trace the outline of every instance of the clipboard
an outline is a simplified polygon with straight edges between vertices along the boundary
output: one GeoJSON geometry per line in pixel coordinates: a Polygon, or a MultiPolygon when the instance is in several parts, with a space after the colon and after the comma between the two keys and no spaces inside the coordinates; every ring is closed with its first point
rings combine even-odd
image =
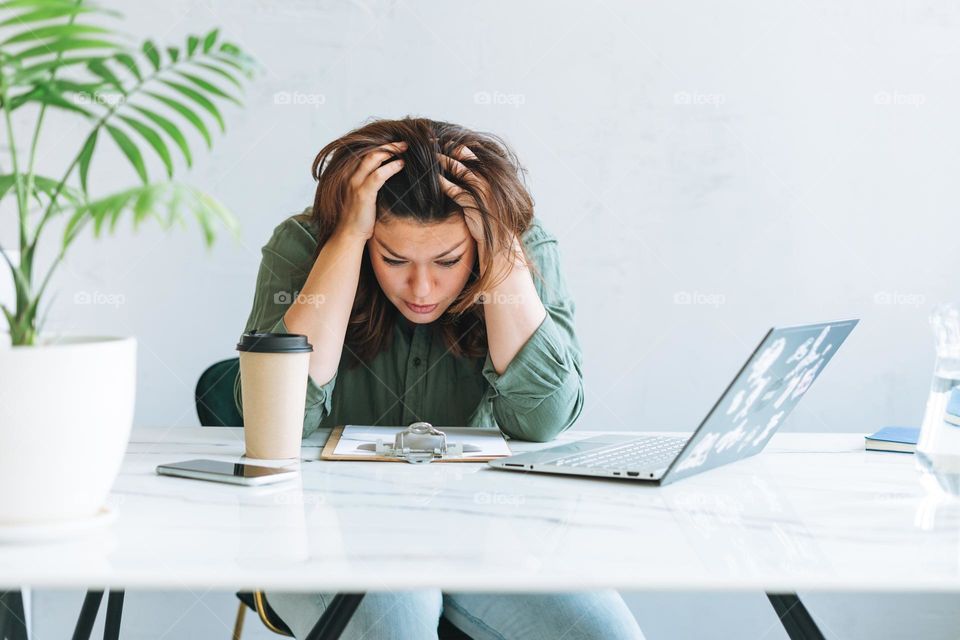
{"type": "MultiPolygon", "coordinates": [[[[358,426],[356,425],[338,425],[333,427],[320,455],[320,460],[388,462],[406,462],[403,458],[385,456],[374,453],[337,453],[336,451],[347,426],[358,426]]],[[[465,455],[461,457],[442,458],[434,459],[434,463],[479,462],[484,462],[505,457],[513,454],[498,428],[478,428],[458,427],[450,428],[440,427],[453,439],[462,434],[455,432],[451,433],[449,429],[455,429],[459,432],[475,432],[481,435],[498,436],[502,442],[505,452],[487,455],[465,455]]],[[[393,432],[385,432],[383,441],[393,441],[393,432]]],[[[365,428],[374,430],[379,427],[370,426],[365,428]]],[[[405,427],[397,427],[398,430],[405,427]]]]}

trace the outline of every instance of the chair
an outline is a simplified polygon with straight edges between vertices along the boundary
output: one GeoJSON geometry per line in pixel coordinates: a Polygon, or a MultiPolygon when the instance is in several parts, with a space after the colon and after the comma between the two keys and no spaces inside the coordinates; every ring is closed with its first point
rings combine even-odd
{"type": "MultiPolygon", "coordinates": [[[[195,391],[195,402],[199,420],[202,426],[239,426],[243,424],[241,415],[235,404],[234,395],[234,383],[239,370],[239,358],[233,358],[217,362],[210,366],[203,372],[198,380],[195,391]]],[[[240,602],[237,614],[232,640],[240,640],[245,615],[247,608],[256,612],[264,626],[278,635],[293,637],[293,633],[270,606],[262,591],[240,592],[236,594],[240,602]]],[[[469,636],[461,631],[442,616],[438,626],[438,635],[441,640],[471,640],[469,636]]]]}
{"type": "Polygon", "coordinates": [[[201,375],[197,383],[195,393],[196,408],[201,426],[243,426],[242,417],[236,406],[234,398],[234,383],[239,370],[239,358],[233,358],[218,362],[208,367],[201,375]]]}

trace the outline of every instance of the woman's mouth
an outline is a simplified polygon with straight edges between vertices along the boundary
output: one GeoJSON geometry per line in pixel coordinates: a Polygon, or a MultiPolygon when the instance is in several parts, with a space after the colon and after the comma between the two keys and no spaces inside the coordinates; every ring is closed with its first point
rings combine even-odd
{"type": "Polygon", "coordinates": [[[420,314],[428,314],[435,310],[438,304],[426,305],[416,305],[406,301],[404,301],[406,305],[409,309],[415,313],[420,314]]]}

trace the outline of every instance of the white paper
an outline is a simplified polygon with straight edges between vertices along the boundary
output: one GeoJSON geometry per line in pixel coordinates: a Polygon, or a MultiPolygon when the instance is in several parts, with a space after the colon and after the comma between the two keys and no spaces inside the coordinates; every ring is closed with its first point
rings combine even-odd
{"type": "MultiPolygon", "coordinates": [[[[495,428],[447,427],[435,427],[446,434],[448,443],[472,444],[480,448],[480,451],[466,452],[462,456],[466,458],[496,456],[510,456],[511,452],[501,432],[495,428]]],[[[375,451],[357,450],[358,445],[365,443],[376,443],[379,438],[386,444],[392,446],[396,434],[408,427],[400,426],[378,426],[346,425],[334,451],[335,455],[351,455],[359,457],[373,457],[377,455],[375,451]]]]}

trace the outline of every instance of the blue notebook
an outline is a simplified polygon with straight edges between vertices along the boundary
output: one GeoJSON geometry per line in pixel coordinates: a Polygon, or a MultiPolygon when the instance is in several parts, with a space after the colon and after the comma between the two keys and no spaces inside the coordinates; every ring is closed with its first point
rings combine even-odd
{"type": "Polygon", "coordinates": [[[865,446],[867,450],[911,453],[915,452],[919,434],[919,428],[915,427],[890,426],[881,429],[875,433],[865,437],[865,446]]]}

